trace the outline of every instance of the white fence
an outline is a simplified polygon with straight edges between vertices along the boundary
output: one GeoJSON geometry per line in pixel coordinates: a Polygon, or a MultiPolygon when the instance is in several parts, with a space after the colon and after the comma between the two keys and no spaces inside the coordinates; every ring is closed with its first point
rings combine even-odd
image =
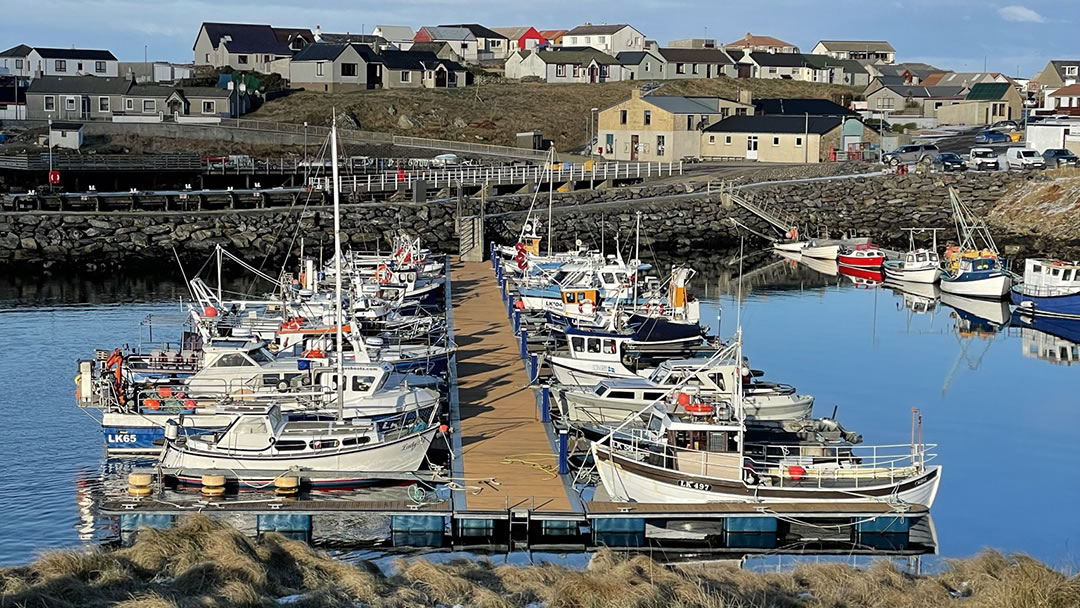
{"type": "MultiPolygon", "coordinates": [[[[384,172],[364,175],[341,176],[342,191],[349,192],[373,191],[394,189],[401,185],[411,188],[415,182],[421,181],[434,188],[462,185],[523,185],[535,182],[540,188],[549,181],[549,170],[544,166],[524,166],[520,167],[465,167],[436,170],[384,172]]],[[[629,162],[586,163],[556,163],[550,178],[555,183],[584,182],[596,183],[611,180],[656,178],[683,174],[683,162],[629,162]]],[[[311,177],[307,183],[316,190],[330,190],[331,177],[311,177]]]]}

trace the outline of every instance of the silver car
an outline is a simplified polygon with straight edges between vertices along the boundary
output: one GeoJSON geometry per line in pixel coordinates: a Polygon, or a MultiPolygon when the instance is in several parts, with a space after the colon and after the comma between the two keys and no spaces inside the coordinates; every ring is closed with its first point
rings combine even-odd
{"type": "Polygon", "coordinates": [[[885,154],[882,159],[884,163],[896,166],[902,163],[915,162],[919,162],[925,159],[932,159],[939,151],[938,146],[931,144],[912,144],[905,145],[885,154]]]}

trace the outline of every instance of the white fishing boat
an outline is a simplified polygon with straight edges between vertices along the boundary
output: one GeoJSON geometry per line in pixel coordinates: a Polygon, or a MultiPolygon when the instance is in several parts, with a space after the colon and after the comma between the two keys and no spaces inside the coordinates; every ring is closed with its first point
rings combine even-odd
{"type": "Polygon", "coordinates": [[[837,260],[841,246],[840,242],[829,240],[811,240],[800,251],[804,257],[827,260],[837,260]]]}
{"type": "Polygon", "coordinates": [[[909,249],[902,259],[885,261],[883,265],[883,272],[887,278],[908,283],[921,283],[932,284],[937,283],[940,277],[940,259],[937,253],[937,242],[936,235],[940,228],[905,228],[909,233],[909,249]],[[929,249],[916,247],[914,236],[916,232],[925,232],[930,231],[933,236],[933,246],[929,249]]]}

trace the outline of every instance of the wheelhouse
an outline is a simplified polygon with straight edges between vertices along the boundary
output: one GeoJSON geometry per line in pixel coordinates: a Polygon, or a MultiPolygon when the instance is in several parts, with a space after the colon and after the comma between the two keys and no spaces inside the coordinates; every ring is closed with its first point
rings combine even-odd
{"type": "Polygon", "coordinates": [[[1047,297],[1072,294],[1080,291],[1080,262],[1069,262],[1047,259],[1026,259],[1023,285],[1023,294],[1047,297]]]}

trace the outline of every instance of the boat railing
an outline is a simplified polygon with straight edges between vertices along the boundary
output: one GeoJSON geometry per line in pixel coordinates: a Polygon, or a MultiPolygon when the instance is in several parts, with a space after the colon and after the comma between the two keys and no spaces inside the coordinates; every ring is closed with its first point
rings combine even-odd
{"type": "Polygon", "coordinates": [[[1023,283],[1021,289],[1023,295],[1035,297],[1053,297],[1071,295],[1080,293],[1080,286],[1054,286],[1036,285],[1028,283],[1023,283]]]}

